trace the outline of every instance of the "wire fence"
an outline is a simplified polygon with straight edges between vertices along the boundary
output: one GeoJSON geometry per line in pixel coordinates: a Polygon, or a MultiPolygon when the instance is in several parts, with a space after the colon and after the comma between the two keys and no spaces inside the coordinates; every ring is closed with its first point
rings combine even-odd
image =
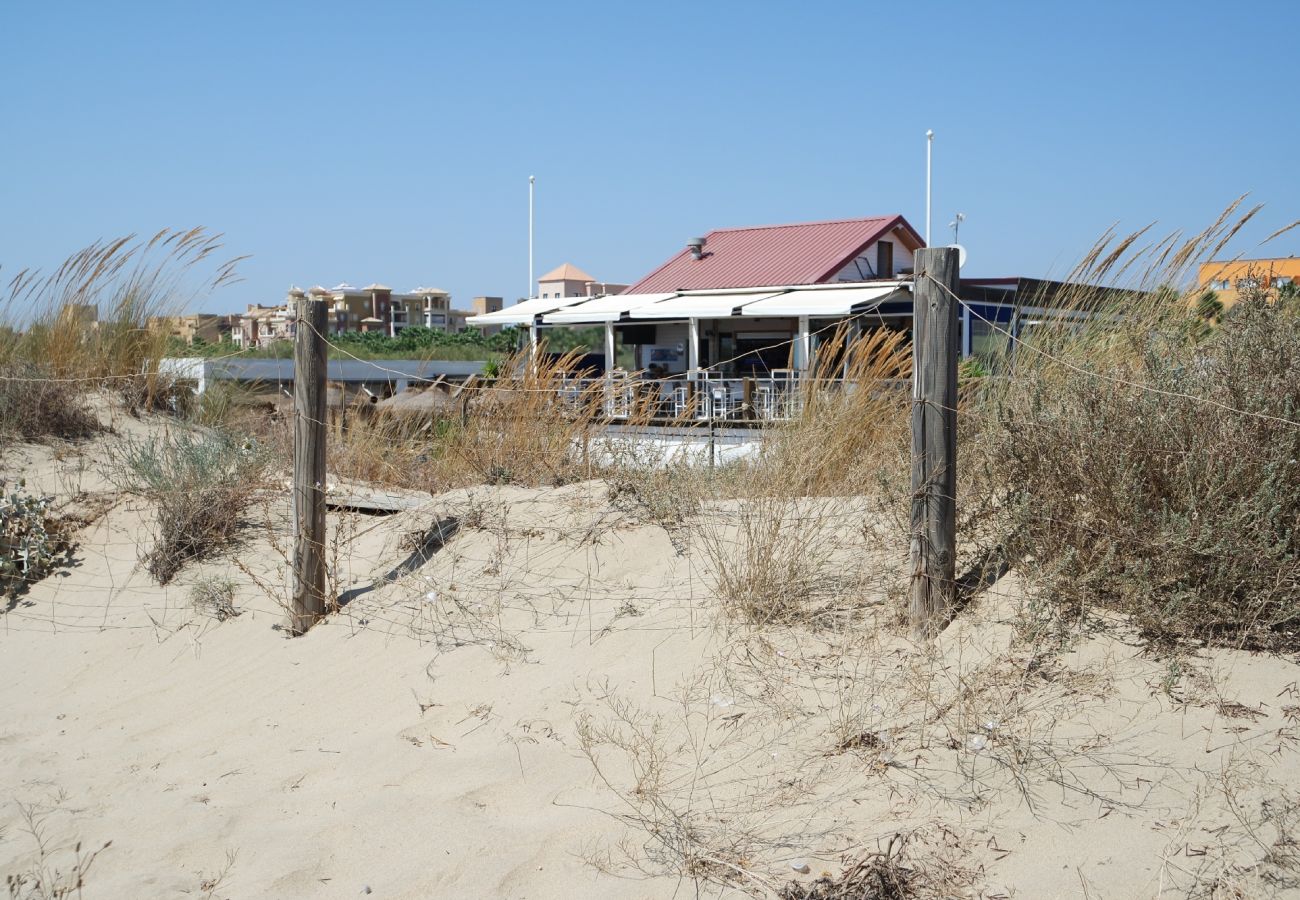
{"type": "MultiPolygon", "coordinates": [[[[738,423],[738,416],[718,415],[704,402],[678,404],[672,415],[656,415],[662,408],[653,402],[651,414],[635,413],[637,391],[650,391],[662,398],[665,390],[679,391],[685,386],[675,380],[649,379],[621,383],[613,378],[578,378],[566,374],[543,384],[520,376],[481,380],[449,388],[474,399],[459,412],[463,419],[491,407],[495,398],[538,394],[555,400],[585,427],[604,429],[602,441],[618,433],[607,431],[611,423],[649,424],[653,420],[681,427],[681,434],[704,438],[705,430],[738,423]],[[611,394],[617,390],[626,391],[618,405],[624,414],[611,414],[611,394]]],[[[151,538],[137,531],[132,536],[106,533],[92,539],[93,528],[75,538],[81,553],[93,551],[103,560],[120,560],[111,577],[125,579],[122,585],[109,584],[105,601],[97,605],[85,599],[105,587],[92,583],[80,584],[69,572],[76,573],[76,565],[56,578],[42,578],[50,597],[49,615],[35,615],[23,600],[11,605],[6,621],[11,627],[20,621],[51,628],[111,628],[108,610],[153,609],[155,601],[131,598],[132,590],[147,594],[154,589],[139,583],[139,570],[121,567],[120,559],[140,556],[151,538]],[[103,614],[98,624],[87,621],[80,613],[62,617],[58,610],[98,609],[103,614]]],[[[979,310],[948,291],[954,301],[1003,336],[1016,352],[1032,353],[1075,373],[1146,393],[1204,405],[1230,415],[1261,420],[1292,428],[1300,424],[1289,417],[1241,409],[1213,398],[1166,390],[1084,367],[1058,356],[981,315],[979,310]]],[[[502,434],[512,428],[536,423],[535,419],[553,406],[512,409],[507,401],[492,408],[490,433],[502,434]]],[[[503,448],[522,466],[573,451],[571,440],[557,444],[540,441],[503,448]]],[[[377,378],[396,378],[423,383],[436,388],[448,386],[442,380],[413,377],[380,361],[363,359],[337,343],[330,343],[330,350],[374,370],[377,378]]],[[[871,389],[856,380],[812,377],[782,386],[789,395],[797,397],[808,391],[835,391],[871,389]]],[[[101,385],[126,376],[45,379],[0,373],[0,379],[27,383],[44,380],[62,384],[101,385]]],[[[819,527],[862,516],[860,512],[844,514],[821,509],[815,517],[796,517],[787,523],[792,527],[804,527],[814,521],[819,527]]],[[[612,450],[597,464],[589,459],[582,474],[591,477],[618,469],[619,454],[612,450]]],[[[751,406],[749,420],[756,422],[798,418],[802,405],[790,403],[784,416],[762,415],[751,406]]],[[[901,393],[907,381],[881,378],[873,386],[901,393]]],[[[272,602],[249,607],[268,616],[280,607],[272,602]]],[[[283,527],[265,531],[283,545],[289,540],[283,527]]],[[[622,457],[622,464],[644,464],[648,456],[622,457]]],[[[251,350],[212,358],[216,362],[251,354],[251,350]]],[[[820,330],[819,335],[843,330],[843,322],[820,330]]],[[[148,630],[156,625],[137,622],[120,626],[148,630]]],[[[1053,429],[1052,422],[1034,421],[1028,427],[1053,429]]],[[[980,414],[960,405],[956,412],[966,417],[980,414]]],[[[432,421],[445,413],[445,409],[427,413],[432,421]]],[[[672,464],[661,457],[655,464],[662,467],[672,464]]],[[[901,534],[897,537],[904,543],[911,535],[901,534]]],[[[465,455],[463,446],[450,451],[465,455]]],[[[360,558],[347,560],[350,567],[360,558]]],[[[707,390],[696,396],[707,398],[707,390]]]]}

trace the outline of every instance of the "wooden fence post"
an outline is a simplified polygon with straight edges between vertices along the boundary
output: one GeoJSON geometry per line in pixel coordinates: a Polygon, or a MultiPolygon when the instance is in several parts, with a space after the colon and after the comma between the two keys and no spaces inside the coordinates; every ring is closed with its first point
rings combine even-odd
{"type": "Polygon", "coordinates": [[[293,579],[289,631],[300,636],[325,614],[326,462],[326,306],[318,297],[298,297],[294,354],[293,482],[293,515],[294,537],[293,579]]]}
{"type": "Polygon", "coordinates": [[[912,474],[910,622],[918,638],[933,635],[955,603],[956,466],[958,327],[959,258],[957,249],[943,247],[918,250],[915,259],[913,358],[912,474]]]}

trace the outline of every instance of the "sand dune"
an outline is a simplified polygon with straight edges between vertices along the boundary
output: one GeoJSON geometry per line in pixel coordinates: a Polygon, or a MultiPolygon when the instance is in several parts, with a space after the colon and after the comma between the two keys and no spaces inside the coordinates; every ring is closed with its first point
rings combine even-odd
{"type": "Polygon", "coordinates": [[[441,495],[419,509],[386,517],[330,515],[340,541],[336,583],[354,599],[303,638],[284,638],[275,590],[283,586],[284,497],[268,495],[237,557],[192,566],[164,590],[139,570],[138,551],[149,543],[149,506],[112,493],[93,470],[94,444],[71,456],[32,446],[9,452],[6,471],[23,471],[31,485],[101,511],[79,536],[76,564],[33,586],[0,620],[0,785],[0,869],[29,872],[40,857],[21,815],[25,807],[42,820],[51,865],[69,866],[74,840],[89,851],[111,840],[88,874],[85,897],[655,897],[771,894],[792,879],[804,883],[908,834],[903,864],[938,896],[1045,897],[1278,896],[1295,892],[1289,831],[1297,809],[1300,672],[1293,661],[1215,650],[1175,664],[1144,652],[1121,622],[1086,635],[1027,635],[1014,572],[978,600],[930,648],[916,646],[897,628],[887,597],[901,570],[895,547],[861,548],[862,508],[850,500],[822,508],[839,571],[853,574],[852,608],[815,628],[743,628],[720,613],[700,532],[724,533],[743,504],[723,505],[692,521],[683,544],[595,481],[550,489],[484,488],[441,495]],[[218,622],[189,606],[190,585],[215,573],[235,581],[237,617],[218,622]],[[384,577],[410,555],[410,535],[450,517],[460,526],[445,548],[391,580],[384,577]]]}

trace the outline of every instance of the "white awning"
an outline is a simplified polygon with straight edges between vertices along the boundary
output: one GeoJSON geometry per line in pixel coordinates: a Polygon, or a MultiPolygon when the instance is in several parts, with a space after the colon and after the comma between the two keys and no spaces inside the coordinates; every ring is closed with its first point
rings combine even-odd
{"type": "Polygon", "coordinates": [[[623,314],[636,307],[651,305],[676,296],[676,293],[654,293],[650,294],[623,294],[609,295],[593,298],[574,306],[545,315],[543,319],[544,324],[570,324],[601,323],[619,320],[623,314]]]}
{"type": "Polygon", "coordinates": [[[654,303],[633,308],[628,311],[629,317],[633,319],[683,320],[693,318],[720,318],[730,316],[737,307],[782,293],[769,289],[757,291],[726,291],[682,293],[654,303]]]}
{"type": "Polygon", "coordinates": [[[743,306],[740,315],[746,317],[843,317],[877,304],[901,289],[897,284],[870,286],[858,285],[809,289],[795,289],[782,294],[752,301],[743,306]]]}
{"type": "Polygon", "coordinates": [[[523,301],[498,311],[481,315],[468,317],[465,322],[470,325],[527,325],[532,324],[536,316],[579,304],[592,298],[578,297],[535,298],[523,301]]]}

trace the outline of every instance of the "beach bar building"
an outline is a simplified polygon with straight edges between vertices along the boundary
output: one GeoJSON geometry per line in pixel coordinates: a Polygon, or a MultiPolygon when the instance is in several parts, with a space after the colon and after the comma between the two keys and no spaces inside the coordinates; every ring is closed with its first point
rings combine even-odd
{"type": "MultiPolygon", "coordinates": [[[[881,328],[911,333],[913,258],[925,242],[901,214],[848,220],[716,230],[692,241],[621,294],[535,297],[493,313],[469,318],[468,325],[525,327],[535,347],[548,328],[604,326],[605,380],[628,376],[612,367],[618,345],[631,346],[640,379],[661,382],[666,414],[680,415],[687,406],[710,418],[781,418],[790,407],[782,402],[816,365],[818,350],[841,327],[856,333],[881,328]]],[[[1049,313],[1028,296],[1043,297],[1055,283],[1016,278],[962,281],[961,353],[993,359],[1005,351],[1018,327],[1049,313]]]]}

